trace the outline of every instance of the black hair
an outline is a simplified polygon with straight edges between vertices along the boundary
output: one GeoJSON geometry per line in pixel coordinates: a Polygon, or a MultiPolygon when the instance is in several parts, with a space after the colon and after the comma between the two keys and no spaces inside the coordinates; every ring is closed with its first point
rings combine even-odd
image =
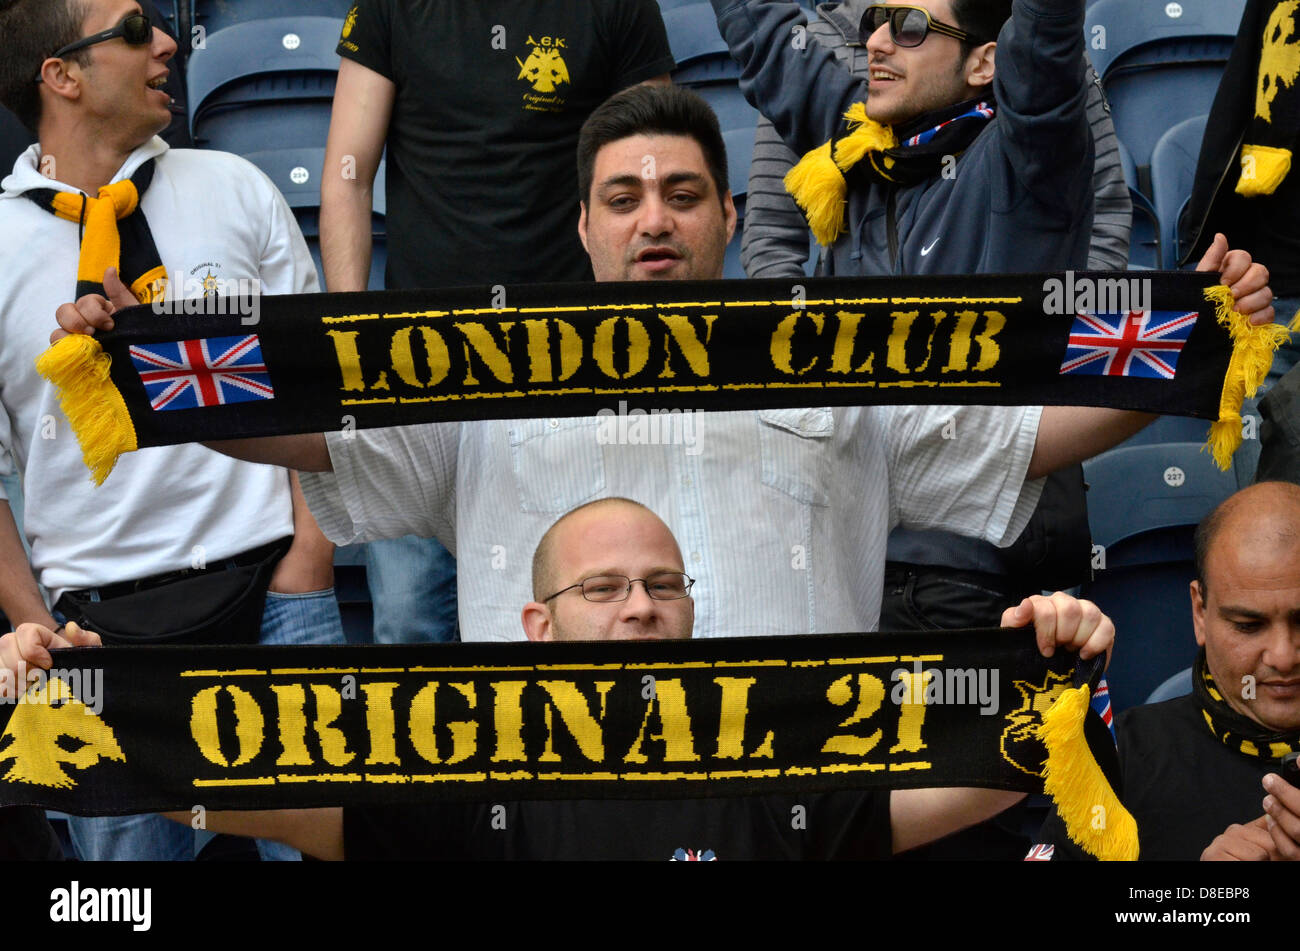
{"type": "Polygon", "coordinates": [[[968,53],[976,47],[985,43],[996,41],[1003,25],[1012,16],[1012,0],[952,0],[952,9],[955,26],[974,37],[974,42],[963,43],[964,52],[968,53]]]}
{"type": "MultiPolygon", "coordinates": [[[[57,50],[80,39],[86,11],[82,0],[0,0],[0,82],[0,102],[12,111],[30,132],[37,134],[41,111],[39,87],[36,81],[42,63],[57,50]]],[[[84,67],[90,62],[88,49],[68,54],[67,59],[84,67]]]]}
{"type": "Polygon", "coordinates": [[[725,145],[717,118],[709,104],[697,94],[680,86],[660,84],[641,84],[616,93],[593,111],[581,128],[577,150],[579,197],[582,202],[588,202],[593,181],[596,153],[607,144],[637,135],[677,135],[689,137],[698,142],[717,189],[720,202],[729,189],[725,145]]]}

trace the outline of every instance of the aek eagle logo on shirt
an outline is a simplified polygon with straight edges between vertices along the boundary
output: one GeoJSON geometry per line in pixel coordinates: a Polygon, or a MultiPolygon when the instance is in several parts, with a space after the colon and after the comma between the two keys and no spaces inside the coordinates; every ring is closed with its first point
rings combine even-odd
{"type": "Polygon", "coordinates": [[[554,93],[559,86],[571,82],[567,65],[560,51],[565,48],[565,39],[559,37],[543,36],[539,42],[530,34],[526,44],[532,48],[526,60],[521,61],[515,57],[521,69],[516,79],[527,80],[535,92],[547,94],[554,93]]]}
{"type": "Polygon", "coordinates": [[[346,16],[342,30],[341,35],[343,39],[347,39],[350,35],[354,27],[358,14],[358,7],[353,5],[346,16]]]}
{"type": "Polygon", "coordinates": [[[63,763],[78,770],[87,769],[103,759],[125,762],[125,757],[111,728],[74,695],[71,688],[60,678],[52,677],[45,682],[31,687],[19,702],[0,738],[0,761],[13,760],[4,781],[71,789],[77,782],[63,769],[63,763]]]}

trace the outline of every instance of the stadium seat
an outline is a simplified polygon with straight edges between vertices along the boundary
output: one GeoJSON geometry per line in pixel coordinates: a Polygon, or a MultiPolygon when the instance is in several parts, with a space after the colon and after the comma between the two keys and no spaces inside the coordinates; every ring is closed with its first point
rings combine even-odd
{"type": "MultiPolygon", "coordinates": [[[[325,17],[342,21],[356,0],[177,0],[178,4],[187,3],[190,8],[191,23],[202,27],[207,34],[247,21],[284,17],[325,17]]],[[[335,43],[340,38],[336,32],[335,43]]]]}
{"type": "MultiPolygon", "coordinates": [[[[752,134],[757,125],[758,112],[744,98],[735,82],[717,82],[694,87],[694,91],[707,101],[717,115],[722,130],[727,131],[748,128],[752,134]]],[[[743,178],[748,179],[748,170],[743,178]]],[[[752,154],[752,141],[750,147],[752,154]]]]}
{"type": "Polygon", "coordinates": [[[1179,123],[1167,131],[1157,142],[1152,154],[1151,167],[1151,182],[1155,211],[1160,224],[1163,255],[1167,269],[1175,269],[1183,256],[1178,236],[1178,225],[1180,214],[1190,198],[1202,140],[1208,117],[1203,115],[1179,123]]]}
{"type": "Polygon", "coordinates": [[[1239,487],[1234,473],[1220,473],[1200,441],[1130,446],[1115,449],[1084,463],[1090,523],[1096,552],[1094,579],[1082,587],[1082,596],[1097,603],[1116,623],[1117,645],[1108,675],[1116,711],[1141,703],[1159,683],[1190,664],[1195,656],[1188,585],[1194,574],[1193,533],[1201,519],[1239,487]]]}
{"type": "Polygon", "coordinates": [[[672,75],[674,82],[682,85],[738,79],[739,67],[731,57],[726,43],[720,34],[712,7],[706,2],[695,2],[677,6],[662,13],[671,49],[677,65],[672,75]]]}
{"type": "Polygon", "coordinates": [[[1118,137],[1127,145],[1137,166],[1139,191],[1152,195],[1147,176],[1155,144],[1165,131],[1185,119],[1208,113],[1245,7],[1245,0],[1181,0],[1167,3],[1156,0],[1100,0],[1087,10],[1085,29],[1089,52],[1109,100],[1118,137]]]}
{"type": "MultiPolygon", "coordinates": [[[[297,148],[247,153],[244,157],[264,172],[276,185],[293,211],[311,251],[323,286],[324,275],[320,260],[319,235],[320,181],[325,152],[323,148],[297,148]]],[[[383,288],[383,266],[386,258],[384,210],[385,176],[385,162],[381,160],[374,184],[374,203],[372,215],[372,242],[379,251],[373,255],[369,289],[383,288]]]]}
{"type": "Polygon", "coordinates": [[[1138,190],[1137,168],[1123,141],[1118,141],[1118,148],[1122,169],[1126,180],[1133,209],[1130,239],[1129,268],[1134,269],[1160,269],[1162,265],[1159,220],[1151,200],[1138,190]]]}
{"type": "Polygon", "coordinates": [[[1146,700],[1147,704],[1157,703],[1187,695],[1192,692],[1192,668],[1189,667],[1174,674],[1157,687],[1146,700]]]}
{"type": "Polygon", "coordinates": [[[35,137],[28,131],[10,110],[0,105],[0,179],[8,175],[18,157],[35,141],[35,137]]]}
{"type": "Polygon", "coordinates": [[[271,143],[295,146],[323,146],[326,140],[339,57],[335,53],[342,21],[320,17],[288,17],[244,22],[207,34],[204,46],[194,49],[188,61],[188,90],[191,108],[190,129],[197,145],[244,154],[264,149],[271,143]]]}

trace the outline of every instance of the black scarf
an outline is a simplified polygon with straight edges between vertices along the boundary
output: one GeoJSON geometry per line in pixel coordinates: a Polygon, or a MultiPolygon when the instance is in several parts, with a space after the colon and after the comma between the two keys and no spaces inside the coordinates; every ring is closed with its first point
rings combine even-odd
{"type": "Polygon", "coordinates": [[[1227,703],[1211,675],[1206,660],[1206,653],[1203,647],[1198,654],[1193,671],[1193,693],[1211,733],[1230,748],[1246,756],[1262,760],[1276,760],[1291,752],[1300,751],[1300,732],[1270,732],[1255,721],[1236,711],[1227,703]]]}
{"type": "Polygon", "coordinates": [[[117,267],[121,279],[141,303],[150,303],[165,296],[166,275],[149,226],[139,203],[152,180],[155,160],[149,159],[128,179],[101,188],[97,197],[48,189],[33,189],[23,193],[26,198],[53,215],[80,224],[80,252],[76,297],[92,294],[105,294],[103,280],[107,267],[117,267]]]}
{"type": "Polygon", "coordinates": [[[878,182],[908,186],[943,174],[946,158],[961,155],[995,116],[995,105],[991,96],[969,100],[923,115],[896,130],[867,118],[865,103],[856,102],[843,117],[849,132],[807,153],[787,175],[783,183],[807,217],[811,230],[821,244],[829,247],[844,229],[845,201],[849,189],[845,176],[851,171],[878,182]]]}

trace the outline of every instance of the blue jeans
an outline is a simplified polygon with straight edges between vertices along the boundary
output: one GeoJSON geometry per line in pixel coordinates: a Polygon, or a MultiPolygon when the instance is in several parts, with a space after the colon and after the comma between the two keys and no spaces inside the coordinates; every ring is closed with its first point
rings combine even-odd
{"type": "MultiPolygon", "coordinates": [[[[207,832],[194,830],[157,815],[104,817],[68,817],[70,835],[77,858],[90,861],[135,860],[190,861],[212,836],[207,832]]],[[[261,643],[266,645],[341,644],[345,642],[337,601],[332,588],[303,594],[268,593],[262,620],[261,643]]],[[[293,861],[302,858],[297,850],[277,842],[257,839],[258,851],[263,861],[293,861]]]]}
{"type": "Polygon", "coordinates": [[[379,644],[399,644],[459,641],[455,558],[436,539],[406,536],[401,538],[371,542],[366,545],[367,578],[374,612],[374,641],[379,644]]]}

